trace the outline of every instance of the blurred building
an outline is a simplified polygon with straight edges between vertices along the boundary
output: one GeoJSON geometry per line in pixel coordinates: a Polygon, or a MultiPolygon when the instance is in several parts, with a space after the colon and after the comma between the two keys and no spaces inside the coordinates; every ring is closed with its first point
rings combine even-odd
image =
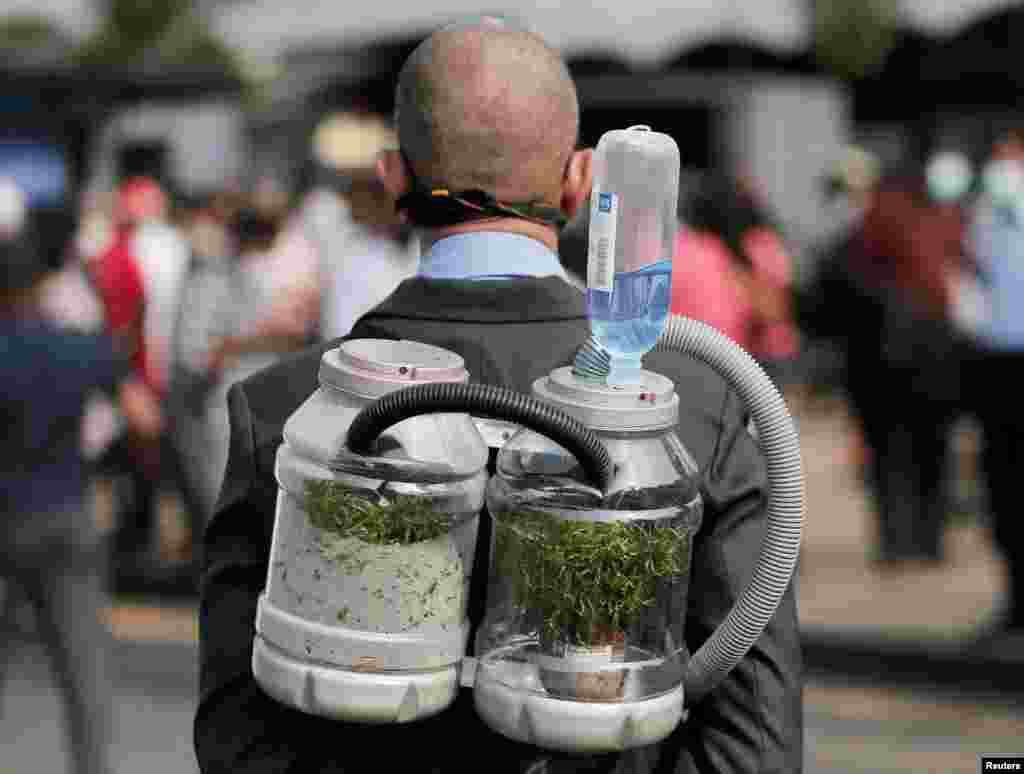
{"type": "Polygon", "coordinates": [[[50,62],[0,61],[0,116],[0,172],[18,178],[41,206],[54,206],[75,200],[79,191],[93,184],[110,187],[118,176],[135,173],[151,175],[178,191],[197,181],[197,165],[222,169],[211,161],[219,158],[228,143],[238,146],[244,139],[244,120],[239,113],[233,124],[205,106],[226,106],[228,116],[235,116],[241,86],[218,73],[201,70],[115,72],[108,69],[89,69],[50,62]],[[217,122],[228,125],[227,132],[217,127],[217,122]]]}
{"type": "MultiPolygon", "coordinates": [[[[835,68],[824,66],[816,46],[822,10],[865,7],[853,0],[812,3],[801,0],[652,0],[587,8],[523,0],[505,18],[541,33],[569,56],[580,85],[584,139],[593,142],[605,129],[643,121],[675,134],[683,150],[685,166],[697,170],[726,165],[754,179],[794,240],[813,240],[824,202],[816,186],[842,144],[856,139],[892,163],[917,162],[936,145],[976,154],[1005,123],[1024,92],[1024,76],[1013,56],[1024,36],[1024,7],[1009,0],[905,0],[887,5],[891,26],[877,67],[837,79],[835,68]]],[[[319,122],[331,112],[361,108],[381,113],[390,112],[394,77],[405,56],[426,32],[448,21],[491,10],[469,0],[446,0],[426,6],[406,0],[381,0],[353,11],[350,5],[303,0],[283,4],[269,0],[203,0],[196,4],[215,30],[251,64],[259,63],[277,73],[263,108],[248,116],[247,137],[239,138],[239,115],[229,103],[204,98],[200,113],[187,118],[164,108],[138,108],[106,126],[94,155],[97,173],[108,176],[119,155],[143,160],[200,187],[204,176],[222,178],[243,165],[293,178],[309,159],[310,140],[319,122]],[[222,153],[209,150],[214,137],[222,143],[222,153]]],[[[98,17],[93,0],[53,0],[48,9],[72,35],[80,35],[98,17]]],[[[857,45],[857,32],[839,26],[840,44],[857,45]]],[[[41,10],[27,0],[9,0],[9,11],[41,10]]],[[[71,124],[92,127],[99,125],[91,120],[71,124]]]]}
{"type": "MultiPolygon", "coordinates": [[[[951,23],[938,34],[929,34],[930,28],[909,28],[901,32],[898,43],[877,72],[852,85],[853,115],[859,132],[885,160],[909,159],[919,161],[935,146],[962,151],[976,159],[1009,122],[1019,119],[1021,100],[1024,95],[1024,73],[1018,65],[1018,53],[1024,42],[1024,6],[1017,2],[978,0],[973,2],[942,3],[936,0],[935,11],[944,10],[951,23]],[[972,6],[984,7],[985,13],[971,14],[972,6]]],[[[915,0],[910,6],[926,6],[925,0],[915,0]]]]}
{"type": "MultiPolygon", "coordinates": [[[[825,203],[819,191],[820,178],[839,154],[849,135],[849,94],[841,84],[800,60],[798,55],[760,54],[768,49],[736,44],[720,46],[712,45],[686,50],[659,67],[639,66],[629,59],[599,50],[568,56],[569,66],[577,82],[581,104],[581,142],[592,146],[606,130],[642,123],[672,135],[680,145],[684,177],[694,182],[704,173],[724,167],[756,178],[768,202],[798,242],[813,242],[821,236],[825,203]]],[[[251,146],[257,165],[294,180],[310,157],[311,139],[319,123],[332,113],[360,109],[384,115],[392,113],[396,77],[407,56],[431,28],[425,25],[407,37],[379,37],[347,43],[298,45],[282,54],[282,75],[266,108],[251,116],[251,146]]]]}
{"type": "Polygon", "coordinates": [[[429,29],[425,27],[420,33],[408,38],[362,40],[345,44],[305,44],[282,53],[278,76],[271,85],[269,97],[263,107],[249,113],[249,138],[255,166],[282,179],[295,181],[312,158],[312,139],[318,126],[335,113],[361,110],[389,117],[394,105],[394,90],[398,72],[407,57],[429,29]]]}
{"type": "MultiPolygon", "coordinates": [[[[862,75],[838,80],[814,54],[812,4],[796,0],[692,0],[669,2],[650,1],[587,11],[538,3],[518,2],[509,20],[537,30],[567,54],[581,91],[583,142],[592,143],[607,129],[643,122],[674,135],[681,145],[685,175],[722,167],[749,177],[758,187],[794,242],[808,245],[821,237],[826,206],[819,182],[846,143],[859,140],[894,165],[918,161],[935,145],[976,153],[1005,120],[1024,84],[1024,77],[1011,61],[1016,29],[1024,33],[1024,11],[1006,0],[908,0],[900,4],[898,25],[881,67],[862,75]]],[[[353,15],[344,7],[306,0],[286,8],[266,0],[211,3],[213,23],[227,39],[259,56],[275,57],[281,71],[270,105],[253,119],[253,151],[269,165],[292,173],[307,151],[317,122],[327,113],[359,107],[381,113],[390,112],[394,77],[406,55],[424,34],[443,22],[482,11],[477,3],[448,1],[424,10],[418,4],[382,1],[353,15]]]]}
{"type": "Polygon", "coordinates": [[[164,182],[170,189],[189,197],[221,190],[226,182],[242,179],[249,168],[248,118],[239,100],[239,85],[224,79],[207,78],[204,88],[177,89],[141,89],[136,100],[122,102],[98,125],[89,149],[89,186],[108,191],[119,178],[137,175],[144,175],[164,182]]]}

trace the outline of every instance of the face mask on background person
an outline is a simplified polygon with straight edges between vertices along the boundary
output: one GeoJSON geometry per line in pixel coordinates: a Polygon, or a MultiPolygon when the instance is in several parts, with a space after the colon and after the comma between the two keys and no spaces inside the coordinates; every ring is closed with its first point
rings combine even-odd
{"type": "Polygon", "coordinates": [[[973,174],[970,163],[963,154],[955,152],[944,152],[937,154],[931,158],[926,166],[925,174],[928,192],[932,199],[940,203],[954,203],[963,198],[969,190],[973,181],[973,174]]]}
{"type": "Polygon", "coordinates": [[[982,174],[983,187],[990,200],[996,207],[1017,209],[1024,198],[1024,168],[1019,161],[1011,159],[994,159],[986,164],[982,174]]]}

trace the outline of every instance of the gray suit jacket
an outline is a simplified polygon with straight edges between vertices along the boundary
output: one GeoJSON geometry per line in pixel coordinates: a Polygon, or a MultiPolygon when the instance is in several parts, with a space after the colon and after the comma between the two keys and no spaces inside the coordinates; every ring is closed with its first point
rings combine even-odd
{"type": "MultiPolygon", "coordinates": [[[[402,726],[358,726],[311,717],[278,704],[261,692],[249,671],[256,603],[266,577],[276,494],[273,465],[285,420],[316,387],[320,354],[333,343],[285,361],[235,386],[231,391],[232,449],[218,510],[206,533],[201,615],[201,696],[195,724],[196,753],[203,772],[260,772],[459,771],[468,769],[515,773],[604,771],[793,773],[802,770],[801,659],[794,594],[791,588],[760,641],[722,684],[692,709],[686,722],[663,744],[621,755],[583,756],[552,754],[504,738],[489,730],[476,714],[466,689],[451,708],[433,718],[402,726]]],[[[589,333],[583,295],[557,278],[463,282],[414,278],[400,285],[391,297],[357,324],[351,337],[408,338],[447,348],[463,356],[473,381],[510,387],[528,393],[533,380],[568,362],[589,333]]],[[[696,361],[671,353],[651,353],[644,366],[674,379],[682,401],[678,435],[701,466],[705,516],[695,547],[686,630],[687,645],[693,652],[723,619],[750,578],[766,527],[766,474],[762,457],[746,430],[746,411],[721,377],[696,361]]],[[[478,624],[484,609],[482,577],[474,577],[470,601],[470,621],[478,624]]],[[[475,576],[486,576],[487,560],[478,556],[475,576]]]]}

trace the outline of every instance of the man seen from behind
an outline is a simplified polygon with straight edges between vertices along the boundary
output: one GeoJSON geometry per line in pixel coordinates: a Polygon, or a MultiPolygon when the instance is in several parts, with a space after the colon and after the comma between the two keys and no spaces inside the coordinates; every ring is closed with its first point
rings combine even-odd
{"type": "MultiPolygon", "coordinates": [[[[560,57],[536,36],[491,21],[439,30],[415,50],[401,71],[395,100],[399,149],[383,152],[376,167],[381,181],[423,235],[418,273],[357,322],[349,338],[412,339],[453,350],[463,357],[473,381],[529,392],[533,381],[568,362],[590,333],[584,298],[566,279],[557,257],[558,226],[583,205],[591,189],[591,152],[575,150],[580,115],[574,85],[560,57]]],[[[452,707],[432,718],[401,725],[362,726],[306,715],[279,704],[262,692],[250,672],[255,609],[266,578],[277,487],[272,469],[284,422],[315,388],[321,355],[333,342],[237,383],[229,395],[233,445],[218,510],[206,534],[201,617],[201,696],[194,729],[197,756],[203,772],[517,772],[800,772],[802,765],[801,666],[794,596],[791,588],[759,642],[720,686],[690,710],[688,719],[663,744],[619,754],[584,756],[556,753],[511,741],[490,730],[476,714],[470,689],[463,689],[452,707]]],[[[767,525],[765,464],[745,428],[745,410],[721,377],[701,364],[673,353],[651,353],[644,366],[676,381],[683,402],[678,433],[702,468],[705,521],[695,545],[686,631],[690,651],[696,650],[729,611],[751,575],[767,525]]],[[[486,517],[481,527],[469,608],[474,628],[482,619],[489,538],[486,517]]]]}

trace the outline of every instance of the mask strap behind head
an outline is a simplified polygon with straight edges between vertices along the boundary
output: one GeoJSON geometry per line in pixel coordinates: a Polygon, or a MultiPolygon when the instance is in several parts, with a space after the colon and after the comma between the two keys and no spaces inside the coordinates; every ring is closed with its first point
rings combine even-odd
{"type": "Polygon", "coordinates": [[[539,204],[537,200],[521,203],[511,203],[501,202],[491,194],[479,189],[452,191],[446,188],[428,188],[419,181],[406,154],[402,150],[401,154],[411,181],[410,190],[397,199],[396,211],[405,213],[414,224],[427,228],[437,228],[471,221],[511,217],[561,229],[567,224],[568,218],[560,209],[539,204]]]}

